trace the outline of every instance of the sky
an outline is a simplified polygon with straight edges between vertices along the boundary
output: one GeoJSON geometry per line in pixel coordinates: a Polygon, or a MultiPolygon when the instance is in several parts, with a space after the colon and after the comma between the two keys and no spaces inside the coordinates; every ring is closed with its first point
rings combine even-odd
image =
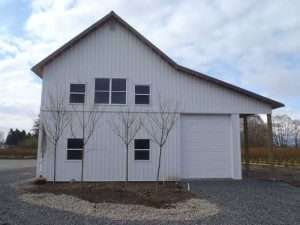
{"type": "Polygon", "coordinates": [[[9,128],[16,128],[30,130],[39,112],[42,81],[29,69],[35,64],[80,32],[113,10],[177,62],[180,64],[282,102],[287,106],[273,112],[277,114],[287,113],[293,118],[300,119],[300,0],[292,0],[166,0],[162,1],[150,0],[112,0],[108,1],[96,0],[0,0],[0,130],[7,132],[9,128]]]}

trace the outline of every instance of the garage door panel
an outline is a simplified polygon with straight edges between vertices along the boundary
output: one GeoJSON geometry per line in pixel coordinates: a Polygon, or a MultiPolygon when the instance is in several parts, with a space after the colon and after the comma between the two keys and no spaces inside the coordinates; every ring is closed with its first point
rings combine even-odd
{"type": "Polygon", "coordinates": [[[182,127],[181,131],[182,133],[181,138],[182,136],[181,144],[182,142],[183,176],[186,178],[219,178],[230,177],[231,160],[230,153],[230,123],[229,116],[221,115],[222,116],[194,115],[184,115],[182,118],[182,127]]]}
{"type": "Polygon", "coordinates": [[[228,162],[229,158],[227,154],[218,152],[206,153],[206,156],[202,156],[202,153],[198,154],[194,154],[194,152],[187,152],[185,157],[183,159],[191,165],[192,165],[213,164],[217,162],[224,162],[224,163],[228,162]]]}

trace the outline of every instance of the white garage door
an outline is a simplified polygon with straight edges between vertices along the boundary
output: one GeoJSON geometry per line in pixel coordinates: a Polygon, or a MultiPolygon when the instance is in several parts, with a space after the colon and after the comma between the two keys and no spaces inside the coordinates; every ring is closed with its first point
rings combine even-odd
{"type": "Polygon", "coordinates": [[[231,172],[231,166],[232,162],[230,144],[231,137],[230,133],[230,117],[225,115],[182,115],[181,120],[181,134],[182,164],[182,172],[184,178],[227,178],[232,177],[231,172]]]}

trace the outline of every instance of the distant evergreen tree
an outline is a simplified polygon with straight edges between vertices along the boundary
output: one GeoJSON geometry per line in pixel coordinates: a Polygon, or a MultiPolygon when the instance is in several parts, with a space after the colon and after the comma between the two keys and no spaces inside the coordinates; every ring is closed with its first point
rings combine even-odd
{"type": "MultiPolygon", "coordinates": [[[[30,142],[30,141],[29,140],[33,138],[31,134],[30,133],[26,133],[26,131],[24,130],[20,131],[19,129],[12,130],[14,129],[10,129],[10,130],[7,136],[6,140],[6,144],[8,145],[12,145],[16,146],[21,144],[25,142],[26,139],[26,142],[30,142]]],[[[35,142],[34,140],[31,142],[35,142]]]]}
{"type": "Polygon", "coordinates": [[[34,122],[33,128],[31,130],[33,134],[34,137],[38,137],[40,122],[40,118],[38,115],[38,117],[34,122]]]}
{"type": "Polygon", "coordinates": [[[9,145],[13,145],[14,142],[13,137],[14,133],[13,129],[10,129],[10,130],[7,136],[6,140],[6,144],[9,145]]]}
{"type": "Polygon", "coordinates": [[[20,131],[19,129],[12,130],[14,129],[10,129],[5,142],[7,145],[25,147],[36,148],[37,146],[38,133],[39,125],[39,117],[38,119],[34,121],[34,124],[32,129],[32,133],[28,132],[28,133],[24,130],[20,131]]]}

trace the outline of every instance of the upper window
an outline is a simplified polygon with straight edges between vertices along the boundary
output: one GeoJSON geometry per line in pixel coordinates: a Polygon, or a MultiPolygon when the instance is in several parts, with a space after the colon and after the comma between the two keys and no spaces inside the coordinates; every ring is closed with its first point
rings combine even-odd
{"type": "Polygon", "coordinates": [[[102,78],[97,78],[95,81],[95,103],[104,104],[126,104],[126,79],[112,78],[114,79],[102,78]]]}
{"type": "Polygon", "coordinates": [[[150,158],[150,140],[148,139],[135,139],[134,144],[135,151],[134,152],[134,159],[137,160],[149,160],[150,158]]]}
{"type": "Polygon", "coordinates": [[[150,86],[148,85],[136,85],[135,88],[135,104],[149,104],[150,102],[150,86]]]}
{"type": "Polygon", "coordinates": [[[70,87],[70,97],[69,99],[70,103],[84,103],[85,99],[85,84],[71,84],[70,87]]]}
{"type": "Polygon", "coordinates": [[[111,80],[112,84],[111,100],[111,104],[126,104],[126,79],[113,79],[111,80]]]}
{"type": "Polygon", "coordinates": [[[105,104],[109,104],[109,100],[110,86],[110,80],[105,78],[100,78],[95,80],[95,103],[105,104]]]}
{"type": "Polygon", "coordinates": [[[67,146],[67,159],[70,160],[80,160],[82,159],[83,145],[83,139],[79,138],[70,138],[72,139],[68,139],[67,146]]]}

